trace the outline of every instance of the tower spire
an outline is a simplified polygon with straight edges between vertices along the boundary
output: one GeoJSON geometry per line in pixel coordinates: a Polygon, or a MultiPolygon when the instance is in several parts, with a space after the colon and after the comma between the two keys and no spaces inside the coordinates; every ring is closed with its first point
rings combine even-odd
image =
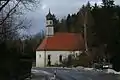
{"type": "Polygon", "coordinates": [[[50,11],[50,7],[49,9],[49,13],[52,13],[50,11]]]}
{"type": "Polygon", "coordinates": [[[46,16],[46,36],[48,37],[49,35],[49,37],[54,35],[54,29],[53,24],[54,16],[51,14],[50,9],[49,7],[49,12],[46,16]]]}

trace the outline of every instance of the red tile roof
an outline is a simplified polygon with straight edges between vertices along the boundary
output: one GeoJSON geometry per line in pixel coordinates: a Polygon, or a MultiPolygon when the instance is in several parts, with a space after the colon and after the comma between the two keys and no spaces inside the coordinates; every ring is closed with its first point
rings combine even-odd
{"type": "Polygon", "coordinates": [[[79,50],[83,50],[84,48],[84,41],[82,35],[79,33],[57,33],[52,37],[48,37],[44,39],[42,43],[38,46],[37,51],[47,50],[50,51],[68,51],[79,50]]]}

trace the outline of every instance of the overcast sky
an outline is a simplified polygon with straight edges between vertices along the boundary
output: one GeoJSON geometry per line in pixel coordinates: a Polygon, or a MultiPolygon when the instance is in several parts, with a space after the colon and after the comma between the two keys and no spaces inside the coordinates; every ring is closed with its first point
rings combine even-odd
{"type": "MultiPolygon", "coordinates": [[[[51,12],[55,14],[57,17],[58,18],[63,18],[63,17],[68,15],[66,14],[71,14],[77,12],[81,6],[82,5],[87,3],[89,1],[87,0],[41,0],[40,5],[39,3],[37,9],[32,12],[29,11],[26,15],[29,20],[32,20],[32,25],[30,29],[29,31],[28,29],[28,33],[31,34],[35,34],[39,32],[40,32],[40,31],[45,29],[45,17],[49,10],[50,7],[51,12]]],[[[101,4],[101,0],[89,0],[91,4],[94,4],[96,2],[99,4],[101,4]]],[[[116,4],[120,4],[120,0],[116,0],[115,2],[116,4]]]]}

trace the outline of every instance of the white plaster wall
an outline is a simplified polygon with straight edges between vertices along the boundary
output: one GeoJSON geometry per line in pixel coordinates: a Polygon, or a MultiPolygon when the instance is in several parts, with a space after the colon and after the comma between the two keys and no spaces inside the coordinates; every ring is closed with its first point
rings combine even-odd
{"type": "Polygon", "coordinates": [[[46,53],[46,63],[49,63],[47,62],[48,58],[48,55],[51,55],[51,65],[54,65],[55,63],[59,64],[59,56],[62,55],[63,57],[64,58],[68,56],[68,55],[72,53],[69,51],[46,51],[47,55],[46,53]]]}
{"type": "Polygon", "coordinates": [[[47,65],[48,61],[48,55],[51,55],[51,65],[54,65],[55,63],[60,64],[59,60],[59,56],[62,55],[62,59],[69,57],[67,56],[71,54],[76,54],[77,52],[77,54],[81,52],[82,51],[45,51],[47,52],[43,51],[36,51],[36,67],[46,67],[44,66],[45,62],[43,61],[46,61],[46,65],[47,65]],[[45,52],[46,54],[46,60],[45,59],[45,52]],[[38,56],[41,55],[41,57],[38,56]]]}
{"type": "Polygon", "coordinates": [[[46,53],[46,63],[49,63],[47,62],[48,58],[48,55],[51,55],[51,65],[54,65],[55,63],[59,64],[60,63],[59,60],[59,56],[62,55],[62,59],[67,58],[69,56],[67,55],[74,54],[76,52],[77,54],[81,52],[81,51],[46,51],[47,55],[46,53]]]}
{"type": "Polygon", "coordinates": [[[44,67],[44,63],[45,57],[44,58],[45,54],[44,51],[36,51],[36,67],[44,67]]]}

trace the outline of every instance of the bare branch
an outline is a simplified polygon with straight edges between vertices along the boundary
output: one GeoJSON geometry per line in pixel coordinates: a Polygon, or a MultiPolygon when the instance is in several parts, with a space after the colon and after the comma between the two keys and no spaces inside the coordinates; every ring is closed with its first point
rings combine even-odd
{"type": "Polygon", "coordinates": [[[19,29],[23,29],[24,27],[25,26],[21,26],[24,22],[24,20],[22,21],[12,29],[7,31],[7,32],[16,31],[19,29]]]}
{"type": "Polygon", "coordinates": [[[0,24],[1,26],[9,16],[12,11],[17,7],[21,0],[19,0],[15,6],[8,12],[6,16],[2,21],[0,24]]]}
{"type": "Polygon", "coordinates": [[[0,13],[4,7],[11,1],[9,0],[7,0],[6,3],[3,4],[0,8],[0,13]]]}
{"type": "Polygon", "coordinates": [[[27,5],[23,3],[23,6],[27,9],[31,11],[33,11],[31,9],[26,6],[27,5]]]}
{"type": "MultiPolygon", "coordinates": [[[[24,23],[26,19],[23,20],[18,23],[20,24],[17,24],[14,28],[10,28],[10,30],[8,26],[8,28],[5,32],[5,33],[0,32],[0,34],[7,34],[13,32],[11,31],[16,31],[22,29],[27,29],[32,25],[30,24],[26,26],[25,25],[24,23]]],[[[31,23],[31,21],[27,22],[30,23],[31,23]]]]}
{"type": "Polygon", "coordinates": [[[22,19],[17,17],[21,17],[19,13],[18,15],[19,11],[24,10],[22,9],[19,10],[19,8],[24,8],[30,10],[28,6],[31,6],[29,7],[33,8],[32,5],[33,3],[33,5],[37,6],[34,4],[35,0],[3,0],[5,1],[4,4],[3,2],[1,6],[0,4],[0,8],[1,8],[3,9],[2,11],[4,10],[3,15],[4,13],[4,17],[2,17],[0,24],[1,31],[0,32],[0,40],[5,41],[3,40],[9,39],[13,38],[12,39],[16,37],[20,37],[20,33],[19,32],[20,30],[24,31],[25,29],[25,31],[29,29],[27,28],[31,26],[31,24],[30,24],[31,22],[26,22],[26,20],[20,22],[16,22],[20,20],[18,19],[22,19]],[[12,1],[13,7],[11,4],[12,1]],[[8,3],[7,3],[6,2],[9,1],[8,3]],[[5,5],[5,3],[7,4],[5,5]],[[10,7],[9,5],[10,3],[10,7]],[[2,6],[4,5],[4,7],[2,6]],[[2,8],[6,8],[4,9],[2,8]]]}
{"type": "Polygon", "coordinates": [[[23,0],[21,1],[22,5],[26,8],[25,9],[32,11],[33,11],[32,8],[34,7],[35,8],[36,7],[38,3],[41,3],[38,1],[42,1],[40,0],[35,1],[37,0],[23,0]],[[37,3],[37,4],[36,5],[36,3],[37,3]],[[31,6],[31,4],[32,4],[32,5],[31,6]],[[28,8],[28,6],[29,6],[29,7],[28,8]]]}

